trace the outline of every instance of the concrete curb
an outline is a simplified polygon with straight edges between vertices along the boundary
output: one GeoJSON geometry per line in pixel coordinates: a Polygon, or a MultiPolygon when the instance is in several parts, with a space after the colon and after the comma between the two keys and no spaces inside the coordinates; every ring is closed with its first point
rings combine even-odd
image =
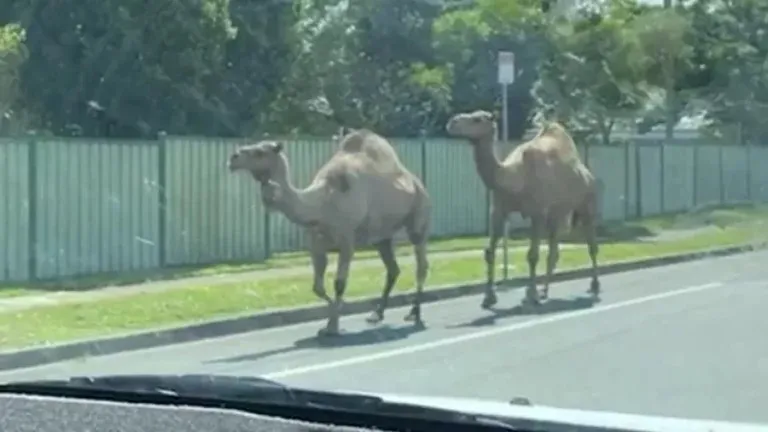
{"type": "MultiPolygon", "coordinates": [[[[99,356],[219,337],[252,331],[324,319],[327,308],[320,303],[299,308],[270,310],[260,313],[144,332],[39,347],[14,351],[0,352],[0,370],[20,369],[89,356],[99,356]]],[[[600,274],[604,275],[661,266],[707,258],[726,256],[768,248],[768,242],[714,249],[692,253],[662,256],[630,261],[612,263],[600,266],[600,274]]],[[[468,284],[426,288],[424,295],[424,303],[428,303],[483,293],[483,281],[476,281],[468,284]]],[[[368,312],[375,306],[378,297],[352,300],[345,304],[342,315],[346,316],[368,312]]],[[[556,273],[553,278],[556,282],[590,277],[590,268],[579,268],[556,273]]],[[[413,293],[402,293],[391,296],[390,308],[408,305],[412,301],[413,293]]],[[[524,286],[528,278],[518,277],[508,280],[506,284],[497,288],[500,292],[524,286]]]]}

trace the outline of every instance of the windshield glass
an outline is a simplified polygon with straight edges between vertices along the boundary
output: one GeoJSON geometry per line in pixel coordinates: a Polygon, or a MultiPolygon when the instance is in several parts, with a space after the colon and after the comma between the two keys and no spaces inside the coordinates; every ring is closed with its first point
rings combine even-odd
{"type": "Polygon", "coordinates": [[[768,423],[768,346],[765,337],[768,219],[768,76],[766,72],[768,3],[751,0],[592,0],[370,0],[32,1],[12,0],[0,16],[0,382],[80,375],[198,373],[257,376],[307,388],[499,400],[527,398],[535,405],[649,415],[768,423]]]}

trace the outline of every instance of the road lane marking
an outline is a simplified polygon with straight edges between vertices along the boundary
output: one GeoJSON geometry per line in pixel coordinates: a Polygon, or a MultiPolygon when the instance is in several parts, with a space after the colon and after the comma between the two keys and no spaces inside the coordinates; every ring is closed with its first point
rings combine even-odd
{"type": "Polygon", "coordinates": [[[692,286],[662,293],[577,311],[569,312],[495,328],[442,339],[422,344],[403,347],[324,363],[272,372],[261,375],[266,379],[277,379],[359,364],[371,362],[433,349],[488,337],[504,333],[519,331],[539,326],[572,319],[669,298],[709,290],[723,286],[723,282],[713,282],[708,284],[692,286]]]}

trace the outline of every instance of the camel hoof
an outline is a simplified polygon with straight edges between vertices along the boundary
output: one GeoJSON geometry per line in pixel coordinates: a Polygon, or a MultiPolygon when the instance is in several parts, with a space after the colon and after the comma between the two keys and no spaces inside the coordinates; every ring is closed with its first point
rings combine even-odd
{"type": "Polygon", "coordinates": [[[377,324],[381,322],[381,320],[382,322],[384,317],[382,312],[377,311],[373,311],[366,319],[366,321],[370,324],[377,324]]]}
{"type": "Polygon", "coordinates": [[[548,291],[541,291],[539,294],[538,298],[540,301],[544,301],[548,300],[548,291]]]}
{"type": "Polygon", "coordinates": [[[591,295],[597,296],[599,295],[601,290],[599,281],[597,280],[592,280],[588,293],[593,294],[591,295]]]}
{"type": "Polygon", "coordinates": [[[484,309],[488,309],[492,307],[497,304],[498,300],[496,294],[491,294],[493,295],[486,295],[483,300],[481,304],[481,308],[484,309]]]}
{"type": "Polygon", "coordinates": [[[421,323],[421,317],[420,310],[416,309],[412,309],[403,319],[407,322],[421,323]]]}
{"type": "Polygon", "coordinates": [[[523,298],[522,302],[521,302],[523,306],[538,306],[541,304],[539,299],[536,297],[527,296],[523,298]]]}

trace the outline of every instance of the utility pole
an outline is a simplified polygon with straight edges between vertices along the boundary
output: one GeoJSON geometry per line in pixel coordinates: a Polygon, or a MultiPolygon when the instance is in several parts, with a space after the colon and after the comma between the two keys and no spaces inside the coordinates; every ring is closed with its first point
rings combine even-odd
{"type": "MultiPolygon", "coordinates": [[[[505,51],[500,51],[497,58],[498,68],[498,82],[501,86],[502,96],[502,142],[506,145],[509,139],[508,124],[508,86],[513,84],[516,76],[515,67],[515,58],[513,52],[505,51]]],[[[509,265],[508,252],[508,217],[503,224],[503,254],[504,266],[503,273],[505,284],[508,279],[508,269],[509,265]]]]}
{"type": "MultiPolygon", "coordinates": [[[[665,61],[666,61],[664,78],[665,82],[666,98],[665,102],[666,106],[666,114],[665,136],[667,140],[671,140],[674,136],[674,131],[676,123],[676,98],[674,86],[675,82],[675,75],[674,71],[675,67],[675,60],[668,52],[665,61]]],[[[672,0],[664,0],[663,5],[665,9],[672,9],[672,0]]]]}

